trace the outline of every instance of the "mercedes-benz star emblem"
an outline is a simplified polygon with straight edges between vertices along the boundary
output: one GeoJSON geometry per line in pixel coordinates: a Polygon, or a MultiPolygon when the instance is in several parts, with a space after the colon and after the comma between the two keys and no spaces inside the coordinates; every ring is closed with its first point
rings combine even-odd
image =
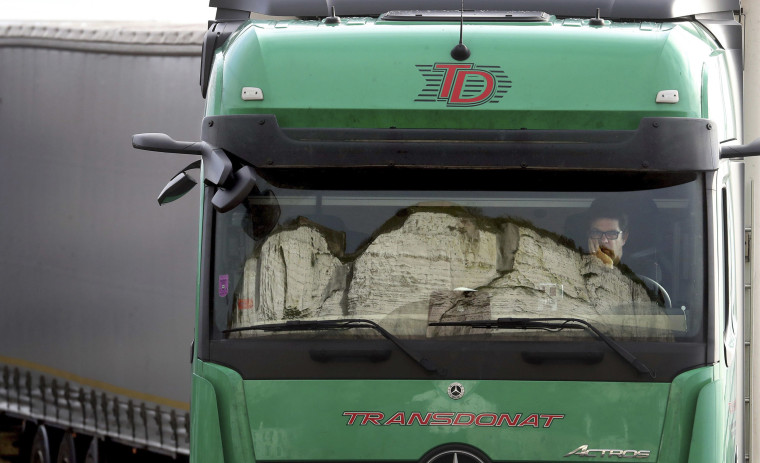
{"type": "Polygon", "coordinates": [[[449,385],[448,390],[448,394],[452,399],[457,400],[461,398],[465,392],[464,386],[460,383],[456,382],[449,385]]]}
{"type": "Polygon", "coordinates": [[[429,452],[421,459],[420,463],[490,463],[489,459],[477,449],[458,444],[446,445],[433,450],[429,452]]]}

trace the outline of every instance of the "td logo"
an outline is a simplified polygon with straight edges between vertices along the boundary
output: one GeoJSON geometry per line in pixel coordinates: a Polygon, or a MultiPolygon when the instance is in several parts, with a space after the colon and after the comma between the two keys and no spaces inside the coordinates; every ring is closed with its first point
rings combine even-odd
{"type": "Polygon", "coordinates": [[[438,63],[430,65],[417,65],[417,69],[421,72],[427,83],[414,102],[438,102],[445,101],[448,107],[464,107],[475,106],[487,103],[498,103],[511,87],[511,82],[500,66],[477,66],[471,63],[438,63]]]}

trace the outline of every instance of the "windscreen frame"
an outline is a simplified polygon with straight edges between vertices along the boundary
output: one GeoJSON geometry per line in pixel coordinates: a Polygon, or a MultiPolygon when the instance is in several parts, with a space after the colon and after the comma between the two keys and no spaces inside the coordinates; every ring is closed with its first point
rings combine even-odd
{"type": "MultiPolygon", "coordinates": [[[[291,371],[278,375],[266,365],[273,366],[271,362],[253,362],[249,359],[241,363],[236,361],[240,347],[232,345],[236,343],[254,345],[256,341],[246,340],[233,341],[227,340],[220,342],[211,339],[211,300],[215,285],[211,273],[213,258],[210,246],[214,241],[214,218],[217,214],[209,204],[211,194],[206,194],[203,235],[210,238],[204,240],[202,248],[203,270],[201,281],[202,306],[199,327],[201,334],[199,341],[199,357],[203,360],[221,363],[239,371],[246,378],[300,378],[299,374],[295,374],[291,371]]],[[[711,336],[711,326],[714,313],[714,291],[711,283],[714,278],[710,264],[712,257],[713,241],[712,230],[708,225],[714,218],[711,214],[713,200],[710,179],[714,177],[708,174],[704,181],[704,202],[703,221],[705,242],[704,305],[702,324],[706,339],[706,343],[691,343],[700,345],[700,353],[693,351],[687,354],[680,352],[680,359],[689,358],[693,364],[690,368],[712,363],[715,349],[708,347],[715,343],[711,336]]],[[[301,352],[300,356],[304,366],[302,379],[322,378],[327,379],[346,379],[345,365],[339,366],[337,370],[329,367],[320,373],[301,352]]],[[[628,365],[621,365],[615,360],[610,368],[596,369],[601,380],[618,380],[641,381],[648,380],[626,371],[628,365]]],[[[407,365],[399,370],[399,376],[383,367],[376,371],[362,366],[356,370],[356,379],[375,377],[379,378],[388,375],[394,377],[426,377],[421,369],[419,376],[413,373],[407,365]]],[[[577,380],[588,379],[583,375],[576,377],[572,371],[577,365],[567,365],[557,370],[557,375],[544,377],[543,379],[566,380],[577,380]]],[[[684,365],[674,362],[666,364],[665,371],[659,372],[657,381],[666,380],[684,369],[684,365]]],[[[388,348],[384,340],[371,340],[356,342],[356,348],[368,348],[373,349],[388,348]]],[[[441,353],[462,348],[462,341],[436,341],[441,353]]],[[[503,373],[488,377],[492,379],[531,379],[523,376],[503,373]]],[[[657,350],[656,343],[639,343],[624,343],[630,345],[638,344],[639,348],[645,351],[657,350]]],[[[281,342],[281,340],[262,340],[260,346],[281,342]]],[[[207,185],[208,193],[213,193],[213,188],[207,185]]],[[[611,352],[606,352],[608,358],[613,356],[611,352]]],[[[421,345],[416,348],[426,351],[421,345]]],[[[401,355],[395,352],[396,359],[401,355]]],[[[412,345],[421,343],[411,341],[412,345]]],[[[478,373],[471,377],[480,377],[478,373]]]]}

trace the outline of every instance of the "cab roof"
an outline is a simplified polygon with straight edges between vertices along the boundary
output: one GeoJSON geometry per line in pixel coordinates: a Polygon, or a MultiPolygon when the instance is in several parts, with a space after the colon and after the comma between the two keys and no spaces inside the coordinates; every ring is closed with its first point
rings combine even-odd
{"type": "Polygon", "coordinates": [[[701,28],[690,22],[605,22],[605,26],[592,26],[587,19],[550,17],[538,22],[486,22],[464,23],[464,40],[472,55],[465,61],[453,61],[450,52],[459,39],[460,25],[456,22],[427,21],[405,22],[363,18],[347,18],[334,26],[318,20],[258,20],[246,22],[217,55],[206,115],[275,114],[283,127],[306,127],[528,129],[634,129],[643,117],[704,117],[701,96],[705,62],[716,59],[717,45],[701,28]],[[666,90],[678,90],[680,100],[673,104],[656,101],[657,94],[666,90]]]}
{"type": "MultiPolygon", "coordinates": [[[[741,5],[739,0],[464,0],[464,8],[468,10],[523,10],[542,11],[560,17],[593,17],[598,7],[602,18],[613,20],[634,19],[665,20],[718,12],[739,11],[741,5]]],[[[375,17],[392,10],[430,10],[461,9],[462,0],[209,0],[209,6],[227,10],[237,10],[275,16],[321,17],[329,14],[330,7],[334,7],[337,16],[366,16],[375,17]]]]}

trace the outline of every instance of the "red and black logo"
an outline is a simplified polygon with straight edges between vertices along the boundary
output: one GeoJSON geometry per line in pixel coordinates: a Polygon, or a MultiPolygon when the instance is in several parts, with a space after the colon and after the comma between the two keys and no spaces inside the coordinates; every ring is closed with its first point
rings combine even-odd
{"type": "Polygon", "coordinates": [[[445,101],[448,107],[463,107],[476,106],[487,103],[498,103],[511,87],[512,82],[500,66],[478,66],[471,63],[438,63],[430,65],[417,65],[418,69],[422,74],[426,81],[425,87],[418,95],[414,102],[436,102],[445,101]]]}

